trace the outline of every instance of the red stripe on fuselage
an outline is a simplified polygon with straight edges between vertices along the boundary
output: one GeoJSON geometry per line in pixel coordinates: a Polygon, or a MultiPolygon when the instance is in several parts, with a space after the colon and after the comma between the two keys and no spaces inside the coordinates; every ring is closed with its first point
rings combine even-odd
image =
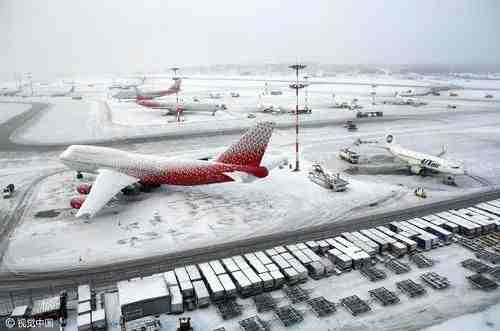
{"type": "Polygon", "coordinates": [[[173,168],[162,171],[158,174],[154,174],[141,176],[141,182],[145,184],[190,186],[197,185],[201,185],[234,181],[233,179],[223,173],[225,173],[236,171],[244,172],[259,178],[265,178],[268,174],[268,170],[264,167],[259,167],[236,165],[217,163],[210,163],[206,165],[196,165],[185,167],[173,168]]]}

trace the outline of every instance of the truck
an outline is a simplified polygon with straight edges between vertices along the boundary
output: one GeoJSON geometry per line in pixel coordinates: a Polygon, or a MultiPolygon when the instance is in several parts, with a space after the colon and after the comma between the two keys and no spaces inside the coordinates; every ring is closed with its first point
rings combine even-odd
{"type": "Polygon", "coordinates": [[[360,155],[356,152],[348,148],[342,148],[339,152],[339,158],[353,164],[358,164],[360,155]]]}
{"type": "Polygon", "coordinates": [[[11,183],[6,186],[3,191],[3,198],[6,199],[10,198],[13,195],[15,188],[14,184],[11,183]]]}
{"type": "Polygon", "coordinates": [[[346,190],[349,182],[345,180],[340,178],[340,174],[334,175],[323,169],[321,165],[314,163],[312,169],[308,175],[309,179],[313,182],[328,189],[338,192],[346,190]]]}
{"type": "Polygon", "coordinates": [[[383,112],[381,111],[367,111],[361,112],[363,111],[359,111],[356,113],[356,117],[358,118],[371,117],[381,117],[383,116],[383,112]]]}

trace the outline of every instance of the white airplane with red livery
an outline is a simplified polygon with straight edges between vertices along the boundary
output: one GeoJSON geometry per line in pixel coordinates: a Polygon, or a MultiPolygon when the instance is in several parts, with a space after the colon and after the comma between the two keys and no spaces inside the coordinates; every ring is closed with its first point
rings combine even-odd
{"type": "Polygon", "coordinates": [[[113,95],[113,98],[120,100],[133,101],[149,100],[175,94],[181,90],[181,86],[182,80],[177,78],[174,83],[169,88],[161,90],[149,91],[141,91],[137,86],[133,86],[134,91],[122,91],[113,95]]]}
{"type": "Polygon", "coordinates": [[[97,173],[96,181],[90,186],[79,187],[78,192],[89,195],[72,199],[71,203],[72,207],[79,209],[75,217],[92,217],[118,193],[135,185],[142,185],[146,187],[156,187],[164,184],[188,186],[237,181],[248,183],[260,178],[266,177],[271,169],[287,163],[286,159],[282,157],[271,165],[267,167],[261,165],[262,158],[266,150],[274,126],[272,122],[262,122],[247,132],[235,143],[213,161],[195,160],[182,160],[152,155],[133,153],[105,147],[77,145],[70,146],[60,155],[60,159],[64,164],[80,173],[97,173]]]}
{"type": "Polygon", "coordinates": [[[200,102],[186,102],[182,101],[178,102],[172,101],[148,100],[138,100],[137,104],[151,109],[155,109],[162,110],[166,111],[166,115],[177,115],[184,112],[206,112],[211,114],[214,116],[217,111],[222,110],[226,110],[227,108],[225,104],[221,104],[200,102]]]}

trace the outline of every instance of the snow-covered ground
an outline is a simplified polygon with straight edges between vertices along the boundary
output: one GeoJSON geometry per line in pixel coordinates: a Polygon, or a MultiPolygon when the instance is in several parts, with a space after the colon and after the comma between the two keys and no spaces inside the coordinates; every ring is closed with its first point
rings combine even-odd
{"type": "Polygon", "coordinates": [[[13,117],[18,115],[30,109],[31,108],[30,104],[8,103],[0,103],[0,124],[4,123],[13,117]]]}
{"type": "MultiPolygon", "coordinates": [[[[303,314],[304,320],[293,326],[286,328],[277,320],[272,312],[257,313],[253,299],[237,299],[238,304],[243,305],[242,316],[224,321],[212,304],[207,308],[190,311],[176,317],[161,315],[162,326],[167,329],[174,329],[177,317],[190,316],[195,330],[213,330],[223,325],[227,331],[239,330],[238,321],[257,315],[263,320],[270,322],[271,330],[313,331],[320,330],[365,330],[382,331],[419,330],[429,327],[430,331],[445,330],[498,330],[500,325],[499,316],[500,291],[484,292],[473,288],[465,277],[473,274],[461,266],[459,262],[474,256],[471,252],[460,246],[454,244],[427,252],[424,254],[438,262],[431,268],[419,269],[405,257],[402,261],[410,264],[412,270],[408,273],[396,275],[380,264],[376,266],[386,271],[388,276],[385,280],[371,282],[356,270],[336,276],[319,280],[310,279],[302,287],[310,291],[310,298],[324,296],[327,300],[338,303],[342,298],[357,294],[361,299],[368,301],[371,311],[354,317],[342,306],[337,306],[337,311],[328,317],[317,318],[305,302],[293,305],[303,314]],[[424,285],[419,275],[432,271],[449,279],[451,285],[448,289],[436,290],[424,284],[427,292],[423,297],[410,298],[397,289],[396,282],[409,279],[424,285]],[[385,307],[375,300],[371,299],[368,291],[380,287],[384,287],[396,293],[400,300],[397,304],[385,307]]],[[[282,291],[274,291],[270,293],[276,301],[279,307],[292,304],[282,291]]],[[[112,299],[117,294],[107,294],[107,302],[112,303],[117,301],[112,299]]],[[[120,309],[115,305],[113,309],[120,309]]]]}
{"type": "MultiPolygon", "coordinates": [[[[440,200],[500,183],[500,131],[500,112],[496,102],[485,102],[482,97],[469,101],[459,100],[456,111],[445,108],[452,98],[445,95],[429,98],[429,105],[419,107],[381,105],[371,106],[369,96],[372,86],[333,85],[319,84],[310,86],[310,103],[317,106],[311,115],[302,116],[301,121],[341,121],[353,118],[353,112],[327,108],[332,101],[331,93],[349,100],[356,96],[367,109],[383,109],[386,118],[360,122],[358,132],[349,132],[338,124],[301,129],[301,155],[303,172],[296,174],[284,169],[273,171],[269,177],[251,184],[230,183],[195,187],[164,187],[152,193],[143,194],[135,201],[119,204],[118,213],[104,212],[88,223],[75,219],[69,207],[69,199],[76,195],[74,174],[65,172],[50,176],[35,186],[29,208],[11,238],[3,263],[3,269],[24,270],[54,269],[92,265],[174,251],[279,231],[283,228],[295,229],[377,211],[403,208],[423,203],[411,193],[418,186],[423,186],[429,194],[427,201],[440,200]],[[457,179],[457,186],[445,186],[435,177],[421,177],[404,174],[345,174],[348,164],[337,159],[337,150],[350,145],[357,139],[382,139],[390,131],[404,147],[431,154],[439,154],[444,144],[448,150],[444,157],[463,161],[470,176],[457,179]],[[346,193],[331,193],[310,182],[306,176],[307,164],[318,161],[352,181],[350,188],[346,193]],[[151,222],[154,209],[162,214],[162,222],[151,222]],[[376,206],[367,207],[374,202],[379,202],[376,206]]],[[[176,138],[179,133],[201,133],[214,130],[252,126],[256,121],[270,119],[280,124],[294,122],[294,116],[258,114],[256,120],[244,117],[258,101],[257,94],[264,89],[264,82],[246,81],[185,79],[183,97],[197,96],[206,100],[209,92],[223,92],[224,98],[213,101],[228,103],[228,111],[214,117],[187,113],[185,123],[169,123],[158,111],[146,110],[133,103],[111,101],[107,98],[105,88],[86,87],[95,94],[81,101],[68,98],[50,98],[51,107],[15,133],[12,140],[32,144],[89,142],[129,137],[169,135],[173,140],[135,144],[124,144],[116,148],[145,153],[190,158],[216,155],[238,138],[236,134],[194,138],[187,136],[176,138]],[[230,91],[240,92],[241,98],[230,98],[230,91]]],[[[20,188],[27,190],[43,174],[59,170],[58,150],[44,153],[24,152],[0,153],[0,162],[4,169],[1,184],[11,180],[23,183],[20,188]]],[[[294,130],[276,129],[270,144],[271,152],[289,153],[293,162],[294,130]]],[[[285,95],[267,98],[276,103],[293,103],[293,94],[285,82],[271,82],[269,89],[282,89],[285,95]]],[[[361,147],[360,152],[372,161],[387,158],[387,152],[368,145],[361,147]]],[[[376,93],[389,95],[404,88],[379,86],[376,93]]],[[[170,81],[152,83],[146,88],[153,89],[168,85],[170,81]]],[[[407,84],[427,86],[430,82],[406,81],[407,84]]],[[[15,206],[15,201],[1,205],[10,210],[15,206]]]]}
{"type": "MultiPolygon", "coordinates": [[[[265,81],[214,80],[206,79],[184,79],[181,98],[188,100],[196,96],[203,102],[222,103],[227,104],[228,110],[217,112],[215,117],[205,114],[185,112],[183,123],[175,123],[175,116],[162,116],[162,110],[150,110],[131,102],[120,102],[110,97],[114,92],[107,91],[102,85],[80,88],[84,101],[72,100],[68,97],[56,98],[29,98],[25,100],[42,101],[52,103],[50,107],[17,132],[11,139],[18,143],[38,145],[45,144],[89,143],[135,137],[170,136],[180,133],[194,133],[207,132],[225,129],[246,128],[252,125],[255,121],[271,119],[279,124],[291,124],[295,119],[289,114],[271,115],[258,112],[258,103],[271,104],[289,109],[293,108],[295,101],[294,91],[289,88],[287,82],[269,82],[267,90],[280,90],[284,95],[259,97],[265,90],[265,81]],[[223,98],[212,100],[208,98],[210,92],[220,93],[223,98]],[[241,98],[231,98],[230,92],[240,92],[241,98]],[[256,114],[256,119],[246,118],[251,113],[256,114]]],[[[333,94],[336,102],[350,102],[355,98],[359,99],[358,103],[368,110],[382,110],[385,115],[394,115],[431,114],[452,111],[446,108],[449,103],[458,104],[457,112],[474,107],[478,109],[491,109],[497,107],[498,91],[490,92],[496,96],[492,99],[484,99],[485,91],[475,90],[459,90],[461,97],[449,97],[444,91],[441,97],[416,98],[430,103],[422,107],[382,105],[380,101],[393,99],[395,93],[410,90],[419,93],[424,92],[434,82],[399,80],[388,77],[385,84],[421,84],[421,88],[410,88],[395,86],[378,86],[373,89],[370,85],[314,84],[309,87],[308,96],[309,105],[313,108],[313,114],[302,117],[304,122],[318,122],[353,119],[355,112],[329,108],[334,103],[333,94]],[[379,104],[372,106],[370,93],[376,91],[379,104]]],[[[171,84],[171,79],[159,79],[142,87],[145,91],[163,88],[171,84]]],[[[348,82],[370,82],[369,78],[348,77],[348,82]]],[[[383,79],[374,77],[373,82],[383,83],[383,79]]],[[[300,98],[300,103],[304,104],[304,94],[300,98]]]]}

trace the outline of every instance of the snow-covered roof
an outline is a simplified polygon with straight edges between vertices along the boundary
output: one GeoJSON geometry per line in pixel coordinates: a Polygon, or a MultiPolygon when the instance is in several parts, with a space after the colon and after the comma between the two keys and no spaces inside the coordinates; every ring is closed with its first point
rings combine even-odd
{"type": "Polygon", "coordinates": [[[169,296],[169,291],[166,285],[165,280],[161,277],[155,277],[151,278],[147,278],[134,281],[122,281],[118,283],[119,300],[121,306],[136,302],[145,301],[153,299],[158,298],[169,296]]]}

